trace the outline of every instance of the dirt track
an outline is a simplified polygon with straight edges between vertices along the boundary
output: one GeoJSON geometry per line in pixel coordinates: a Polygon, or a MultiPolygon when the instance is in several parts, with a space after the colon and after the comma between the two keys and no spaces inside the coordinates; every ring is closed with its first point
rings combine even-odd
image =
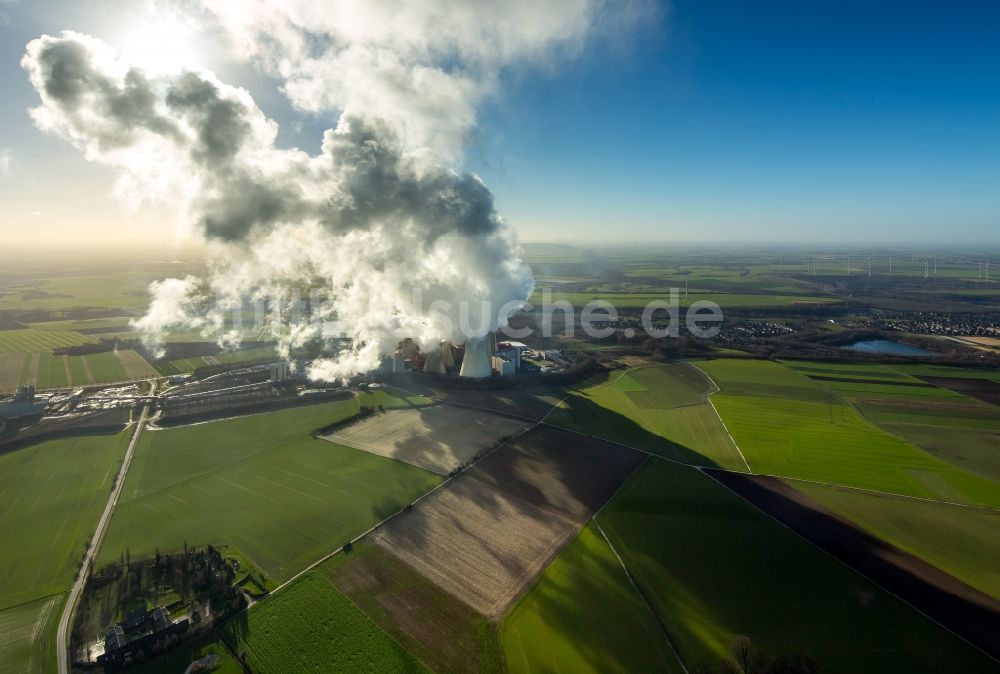
{"type": "Polygon", "coordinates": [[[1000,659],[1000,602],[916,557],[878,539],[776,478],[745,475],[706,469],[709,475],[783,523],[813,543],[989,654],[996,659],[1000,659]]]}
{"type": "Polygon", "coordinates": [[[544,567],[645,458],[640,453],[615,445],[553,428],[539,426],[495,452],[414,508],[373,533],[373,540],[431,580],[487,617],[498,620],[544,567]]]}

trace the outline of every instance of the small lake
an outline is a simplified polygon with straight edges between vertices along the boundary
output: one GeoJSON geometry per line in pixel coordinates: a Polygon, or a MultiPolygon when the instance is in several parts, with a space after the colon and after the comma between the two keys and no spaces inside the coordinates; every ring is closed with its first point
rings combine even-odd
{"type": "Polygon", "coordinates": [[[924,348],[890,340],[865,340],[840,348],[865,353],[904,356],[931,356],[936,355],[934,352],[924,348]]]}

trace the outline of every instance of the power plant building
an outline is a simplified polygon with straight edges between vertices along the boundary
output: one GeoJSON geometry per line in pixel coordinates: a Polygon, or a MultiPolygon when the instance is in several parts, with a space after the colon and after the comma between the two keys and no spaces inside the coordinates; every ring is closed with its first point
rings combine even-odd
{"type": "Polygon", "coordinates": [[[20,420],[43,416],[45,405],[34,401],[35,391],[34,386],[20,386],[14,396],[0,403],[0,432],[6,429],[7,424],[20,420]]]}

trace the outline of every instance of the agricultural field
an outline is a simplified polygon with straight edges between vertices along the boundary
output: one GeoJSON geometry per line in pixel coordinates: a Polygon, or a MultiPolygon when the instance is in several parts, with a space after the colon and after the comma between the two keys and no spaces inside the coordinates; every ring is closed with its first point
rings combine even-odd
{"type": "Polygon", "coordinates": [[[43,442],[0,454],[0,558],[0,672],[52,672],[54,657],[54,634],[65,591],[69,589],[86,546],[105,503],[130,436],[130,430],[118,434],[72,437],[43,442]]]}
{"type": "Polygon", "coordinates": [[[0,512],[5,513],[0,521],[0,609],[64,591],[70,586],[90,535],[105,504],[132,430],[128,429],[114,435],[93,435],[55,439],[0,454],[0,512]]]}
{"type": "Polygon", "coordinates": [[[906,495],[992,507],[1000,507],[1000,493],[994,481],[954,466],[877,427],[859,413],[852,404],[820,383],[779,364],[766,361],[715,360],[698,364],[722,389],[711,399],[754,473],[806,479],[906,495]]]}
{"type": "Polygon", "coordinates": [[[550,427],[539,426],[493,452],[412,508],[373,532],[372,537],[377,544],[484,615],[498,621],[536,575],[645,458],[632,450],[550,427]]]}
{"type": "Polygon", "coordinates": [[[367,542],[361,542],[348,554],[335,556],[319,567],[339,591],[345,595],[371,619],[411,653],[435,671],[478,673],[499,673],[505,671],[495,625],[461,601],[422,576],[409,566],[382,548],[367,542]]]}
{"type": "Polygon", "coordinates": [[[1000,511],[979,510],[938,503],[836,488],[823,485],[797,482],[790,485],[834,512],[855,523],[877,537],[920,558],[985,593],[1000,600],[1000,568],[996,563],[1000,556],[1000,511]]]}
{"type": "Polygon", "coordinates": [[[467,409],[474,408],[520,418],[530,421],[538,421],[547,417],[566,395],[566,391],[560,387],[536,387],[520,390],[515,394],[507,390],[488,390],[458,389],[450,387],[435,387],[431,381],[427,386],[421,387],[408,384],[408,388],[415,392],[435,399],[442,402],[463,406],[467,409]]]}
{"type": "Polygon", "coordinates": [[[320,572],[310,572],[279,593],[268,598],[226,623],[222,635],[235,653],[245,653],[247,663],[254,672],[280,674],[303,672],[345,673],[364,672],[378,674],[430,672],[429,670],[394,641],[343,595],[320,572]]]}
{"type": "Polygon", "coordinates": [[[72,331],[53,331],[29,329],[19,330],[0,330],[0,354],[26,354],[42,352],[49,352],[55,348],[76,346],[89,343],[96,343],[97,339],[72,331]]]}
{"type": "Polygon", "coordinates": [[[746,470],[746,465],[715,411],[708,402],[708,395],[716,388],[701,371],[686,363],[673,363],[643,366],[611,374],[609,381],[571,392],[559,409],[548,418],[548,422],[589,434],[625,443],[665,457],[696,465],[725,467],[734,470],[746,470]]]}
{"type": "Polygon", "coordinates": [[[59,615],[63,605],[63,595],[52,595],[35,601],[0,610],[0,674],[44,674],[55,670],[55,634],[59,615]]]}
{"type": "Polygon", "coordinates": [[[20,283],[16,286],[5,286],[4,290],[15,291],[8,294],[0,294],[0,310],[60,310],[82,308],[118,309],[130,313],[143,310],[149,301],[148,287],[150,282],[163,278],[163,272],[136,272],[85,273],[78,276],[59,275],[20,283]]]}
{"type": "Polygon", "coordinates": [[[32,328],[44,331],[78,331],[86,335],[117,334],[128,331],[129,322],[132,317],[127,315],[118,317],[98,318],[68,319],[37,322],[29,324],[32,328]]]}
{"type": "Polygon", "coordinates": [[[818,382],[848,401],[868,420],[885,430],[958,467],[1000,481],[1000,407],[950,389],[936,386],[921,377],[945,376],[951,382],[970,382],[991,376],[989,371],[931,366],[806,364],[788,361],[787,366],[810,377],[825,376],[837,377],[835,381],[822,380],[818,382]],[[879,384],[858,384],[840,380],[849,379],[883,382],[879,384]]]}
{"type": "Polygon", "coordinates": [[[746,635],[769,657],[797,654],[815,658],[820,671],[836,674],[961,671],[966,673],[996,671],[992,660],[777,523],[698,470],[652,458],[596,517],[660,618],[688,669],[711,668],[725,658],[734,635],[746,635]]]}
{"type": "Polygon", "coordinates": [[[162,375],[185,374],[190,374],[200,367],[223,364],[233,364],[277,357],[277,350],[272,346],[266,346],[219,353],[208,356],[195,356],[170,360],[157,360],[154,365],[157,371],[162,375]]]}
{"type": "MultiPolygon", "coordinates": [[[[1000,430],[984,430],[966,429],[928,424],[881,423],[881,427],[907,440],[934,455],[958,467],[998,481],[998,489],[1000,489],[1000,430]]],[[[936,417],[928,416],[926,421],[935,421],[936,417]]]]}
{"type": "Polygon", "coordinates": [[[130,380],[134,380],[155,377],[159,376],[156,370],[148,363],[144,357],[135,351],[130,349],[125,350],[121,349],[116,352],[117,357],[125,371],[126,379],[130,380]]]}
{"type": "Polygon", "coordinates": [[[493,447],[504,438],[515,436],[528,428],[528,423],[493,414],[444,405],[435,405],[429,407],[393,410],[383,414],[374,415],[320,436],[325,440],[408,463],[442,475],[467,462],[478,454],[493,447]]]}
{"type": "Polygon", "coordinates": [[[153,555],[157,548],[163,551],[180,549],[183,545],[226,544],[244,553],[273,580],[284,580],[437,485],[442,478],[409,465],[314,438],[313,432],[356,413],[361,405],[409,405],[406,400],[381,392],[352,399],[167,429],[146,431],[138,444],[122,497],[103,544],[98,564],[108,563],[128,549],[133,559],[153,555]]]}
{"type": "Polygon", "coordinates": [[[0,394],[14,391],[18,385],[32,384],[39,390],[120,382],[160,376],[137,351],[123,349],[79,356],[54,355],[48,352],[0,355],[0,394]]]}
{"type": "Polygon", "coordinates": [[[630,583],[620,563],[593,522],[553,561],[536,584],[502,621],[501,636],[508,671],[513,674],[535,672],[661,672],[678,673],[683,671],[654,616],[630,583]]]}
{"type": "MultiPolygon", "coordinates": [[[[799,305],[813,305],[833,302],[837,299],[816,296],[798,295],[789,295],[689,292],[686,297],[682,287],[679,294],[678,302],[680,307],[687,307],[699,301],[711,301],[723,308],[740,308],[785,307],[799,305]]],[[[595,300],[607,301],[617,308],[641,309],[652,301],[671,302],[672,298],[669,292],[640,293],[620,292],[598,292],[594,293],[554,291],[549,294],[548,302],[566,301],[572,305],[581,307],[595,300]]],[[[542,292],[536,291],[529,300],[534,306],[542,306],[545,297],[542,292]]]]}

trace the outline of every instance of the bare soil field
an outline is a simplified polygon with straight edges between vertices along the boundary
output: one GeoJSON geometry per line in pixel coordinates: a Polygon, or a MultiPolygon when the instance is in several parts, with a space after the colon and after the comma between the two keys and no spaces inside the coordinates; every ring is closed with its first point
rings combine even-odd
{"type": "Polygon", "coordinates": [[[476,673],[504,671],[495,626],[467,605],[422,576],[406,564],[376,545],[365,543],[358,546],[335,567],[325,572],[336,587],[347,596],[377,624],[435,671],[476,673]]]}
{"type": "Polygon", "coordinates": [[[1000,383],[985,379],[938,377],[929,376],[920,377],[930,383],[940,387],[949,389],[996,405],[1000,405],[1000,383]]]}
{"type": "Polygon", "coordinates": [[[19,377],[26,354],[7,354],[5,355],[0,355],[0,394],[6,394],[11,393],[16,389],[19,377]]]}
{"type": "Polygon", "coordinates": [[[117,351],[117,356],[128,374],[128,377],[133,380],[158,376],[158,374],[140,354],[133,350],[127,349],[117,351]]]}
{"type": "Polygon", "coordinates": [[[623,447],[556,428],[536,427],[493,453],[409,511],[373,533],[374,542],[388,550],[442,588],[493,620],[499,620],[535,577],[644,459],[644,455],[623,447]]]}
{"type": "Polygon", "coordinates": [[[517,435],[528,427],[528,422],[476,410],[447,405],[436,405],[422,408],[400,409],[372,415],[320,437],[336,443],[405,462],[445,476],[455,468],[466,463],[481,452],[494,446],[503,439],[517,435]]]}
{"type": "Polygon", "coordinates": [[[916,557],[872,536],[779,479],[730,473],[708,469],[706,473],[830,554],[981,649],[995,658],[1000,658],[1000,602],[916,557]]]}

